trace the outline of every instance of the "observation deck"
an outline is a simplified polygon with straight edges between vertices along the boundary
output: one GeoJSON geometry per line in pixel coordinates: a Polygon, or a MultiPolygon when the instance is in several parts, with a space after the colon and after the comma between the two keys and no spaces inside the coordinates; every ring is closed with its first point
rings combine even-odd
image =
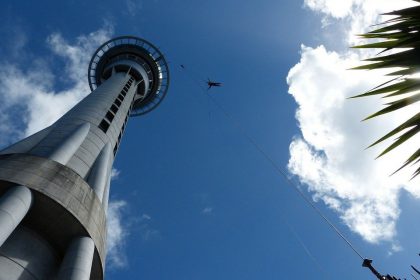
{"type": "Polygon", "coordinates": [[[132,36],[121,36],[112,39],[101,45],[95,52],[89,64],[88,77],[90,89],[93,91],[106,80],[115,72],[122,72],[129,73],[135,80],[137,84],[137,91],[133,103],[133,107],[130,116],[137,116],[145,114],[156,108],[164,98],[168,90],[170,78],[168,65],[163,55],[158,48],[146,40],[132,36]]]}

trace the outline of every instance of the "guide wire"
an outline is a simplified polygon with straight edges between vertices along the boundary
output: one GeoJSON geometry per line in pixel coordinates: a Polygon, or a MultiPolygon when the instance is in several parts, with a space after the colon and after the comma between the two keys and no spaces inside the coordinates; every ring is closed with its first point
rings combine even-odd
{"type": "MultiPolygon", "coordinates": [[[[233,116],[206,90],[205,91],[196,79],[195,82],[199,85],[203,92],[219,109],[223,113],[227,119],[229,119],[232,125],[236,127],[245,138],[253,145],[256,150],[260,152],[263,156],[272,166],[285,180],[288,185],[298,193],[305,202],[311,206],[315,211],[329,226],[348,246],[362,261],[366,259],[362,255],[348,239],[344,235],[322,212],[303,192],[287,175],[286,172],[281,169],[270,155],[264,151],[254,138],[250,136],[247,132],[233,116]]],[[[193,80],[195,79],[192,76],[189,77],[193,80]]],[[[187,70],[184,67],[183,70],[187,70]]]]}
{"type": "Polygon", "coordinates": [[[347,244],[363,261],[364,258],[348,239],[344,236],[341,232],[321,211],[303,192],[299,187],[295,185],[287,175],[276,163],[259,145],[253,138],[246,133],[246,132],[232,116],[215,100],[213,96],[207,94],[211,99],[214,104],[229,118],[242,133],[249,141],[270,163],[274,169],[278,171],[279,175],[280,173],[286,181],[293,189],[297,191],[300,196],[315,210],[318,214],[347,244]]]}
{"type": "MultiPolygon", "coordinates": [[[[320,273],[324,275],[325,279],[333,279],[329,276],[327,276],[327,273],[316,259],[315,257],[306,245],[302,239],[296,231],[292,226],[288,220],[283,214],[284,213],[280,213],[280,219],[282,220],[283,224],[285,224],[296,241],[301,247],[302,249],[308,257],[314,264],[316,266],[320,273]]],[[[190,80],[198,86],[199,86],[202,91],[207,93],[208,92],[198,81],[198,80],[187,72],[185,72],[190,80]]],[[[210,103],[210,99],[207,95],[206,97],[207,101],[207,106],[209,109],[210,103]]],[[[180,67],[184,69],[185,71],[185,67],[180,67]]],[[[195,94],[194,97],[198,97],[195,94]]]]}

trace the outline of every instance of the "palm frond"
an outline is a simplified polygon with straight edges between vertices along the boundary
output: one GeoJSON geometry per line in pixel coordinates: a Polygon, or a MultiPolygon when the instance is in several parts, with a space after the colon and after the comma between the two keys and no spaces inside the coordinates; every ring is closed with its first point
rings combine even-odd
{"type": "MultiPolygon", "coordinates": [[[[356,98],[378,95],[385,99],[393,97],[393,102],[384,103],[385,107],[377,112],[365,118],[366,120],[386,114],[404,109],[420,101],[420,79],[411,76],[420,72],[420,5],[387,13],[384,15],[391,15],[395,17],[379,25],[375,25],[373,30],[365,34],[358,35],[363,39],[372,40],[381,40],[374,42],[352,47],[357,49],[374,48],[381,49],[378,55],[364,60],[369,63],[351,69],[360,70],[370,70],[394,68],[397,67],[403,69],[398,69],[387,74],[387,76],[396,77],[364,93],[351,97],[356,98]],[[400,51],[385,55],[383,54],[392,50],[400,50],[400,51]]],[[[387,139],[398,135],[389,146],[378,155],[378,158],[384,155],[405,143],[420,132],[420,111],[412,117],[369,146],[371,147],[380,143],[387,139]]],[[[420,149],[411,155],[401,167],[397,169],[394,173],[410,165],[420,165],[420,149]]],[[[420,166],[418,166],[413,174],[413,178],[420,174],[420,166]]],[[[420,0],[413,0],[419,3],[420,0]]]]}

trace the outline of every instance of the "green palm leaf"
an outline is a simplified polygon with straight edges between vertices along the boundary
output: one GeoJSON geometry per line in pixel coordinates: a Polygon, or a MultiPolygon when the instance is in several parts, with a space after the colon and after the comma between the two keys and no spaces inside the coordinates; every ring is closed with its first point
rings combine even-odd
{"type": "MultiPolygon", "coordinates": [[[[365,118],[365,120],[401,110],[420,101],[420,79],[413,78],[412,75],[420,72],[420,5],[385,14],[396,16],[396,17],[381,24],[376,26],[374,30],[358,36],[364,39],[371,40],[383,40],[352,47],[357,49],[370,48],[376,48],[381,49],[380,53],[376,56],[365,60],[368,64],[352,68],[356,70],[367,70],[384,69],[397,67],[402,68],[391,72],[386,76],[398,76],[389,81],[378,86],[364,93],[351,97],[356,98],[378,95],[385,99],[393,97],[393,101],[385,103],[385,107],[377,112],[365,118]],[[397,49],[401,51],[383,56],[388,51],[397,49]]],[[[378,158],[384,155],[405,143],[420,132],[420,112],[403,123],[369,146],[371,147],[380,143],[394,136],[397,136],[389,146],[378,155],[378,158]]],[[[420,165],[420,147],[419,149],[408,158],[401,167],[397,169],[394,173],[410,165],[420,165]]],[[[418,166],[413,174],[413,178],[420,174],[420,166],[418,166]]],[[[420,0],[414,0],[419,3],[420,0]]]]}

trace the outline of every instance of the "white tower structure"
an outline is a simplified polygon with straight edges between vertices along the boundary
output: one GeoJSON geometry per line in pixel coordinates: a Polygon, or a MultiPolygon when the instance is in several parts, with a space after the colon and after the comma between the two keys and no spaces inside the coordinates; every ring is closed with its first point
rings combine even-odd
{"type": "Polygon", "coordinates": [[[166,95],[169,84],[169,72],[167,64],[161,52],[150,43],[137,37],[125,36],[112,39],[100,46],[94,54],[89,65],[88,78],[92,92],[52,125],[0,151],[0,280],[31,280],[56,279],[75,280],[104,279],[104,271],[106,252],[106,212],[109,194],[111,169],[129,118],[147,113],[157,107],[166,95]]]}

